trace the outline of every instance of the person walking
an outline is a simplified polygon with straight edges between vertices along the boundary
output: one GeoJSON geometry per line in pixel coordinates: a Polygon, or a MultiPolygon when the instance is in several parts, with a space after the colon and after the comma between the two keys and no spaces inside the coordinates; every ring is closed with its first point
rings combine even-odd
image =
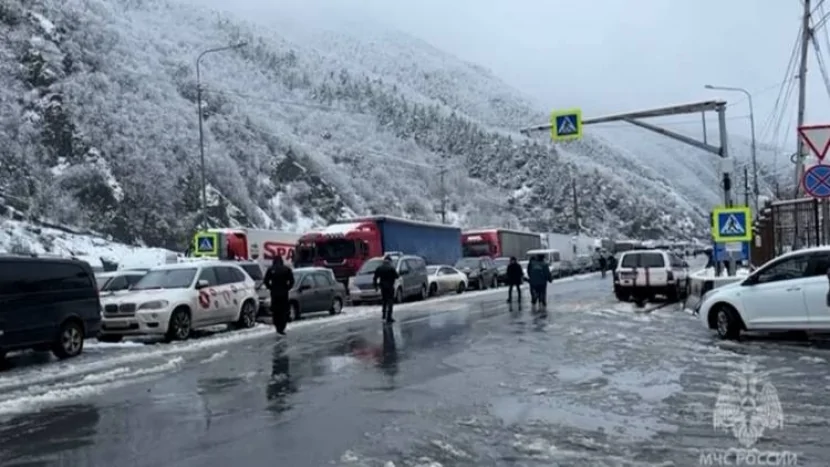
{"type": "Polygon", "coordinates": [[[263,285],[270,291],[271,299],[271,311],[273,323],[278,334],[285,335],[285,331],[289,318],[290,309],[289,300],[289,292],[293,287],[295,283],[293,272],[289,267],[285,265],[281,256],[276,256],[273,260],[272,264],[267,271],[263,279],[263,285]]]}
{"type": "Polygon", "coordinates": [[[373,280],[373,284],[376,291],[380,287],[382,302],[382,319],[387,323],[393,323],[394,319],[392,317],[395,298],[395,288],[396,282],[399,277],[398,271],[392,264],[392,260],[391,256],[386,256],[381,264],[375,269],[373,280]]]}
{"type": "Polygon", "coordinates": [[[507,302],[512,304],[512,292],[515,287],[518,302],[521,306],[521,286],[524,276],[523,270],[516,257],[511,257],[506,271],[506,280],[508,287],[508,295],[507,302]]]}
{"type": "Polygon", "coordinates": [[[601,271],[601,277],[604,278],[606,277],[606,273],[607,269],[608,266],[606,257],[604,255],[600,255],[598,259],[600,271],[601,271]]]}
{"type": "Polygon", "coordinates": [[[530,287],[532,291],[532,306],[535,307],[537,302],[544,308],[546,307],[547,288],[547,284],[553,280],[549,265],[545,261],[543,255],[537,255],[535,259],[529,262],[528,267],[528,276],[530,287]]]}

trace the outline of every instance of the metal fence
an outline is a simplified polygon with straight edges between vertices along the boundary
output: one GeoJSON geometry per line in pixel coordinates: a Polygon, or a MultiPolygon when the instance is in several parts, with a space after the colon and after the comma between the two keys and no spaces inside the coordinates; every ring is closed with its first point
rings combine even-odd
{"type": "Polygon", "coordinates": [[[752,248],[752,257],[754,265],[759,265],[777,256],[790,251],[822,244],[822,230],[820,214],[820,202],[812,198],[801,198],[795,199],[771,202],[763,209],[754,227],[755,239],[752,248]]]}

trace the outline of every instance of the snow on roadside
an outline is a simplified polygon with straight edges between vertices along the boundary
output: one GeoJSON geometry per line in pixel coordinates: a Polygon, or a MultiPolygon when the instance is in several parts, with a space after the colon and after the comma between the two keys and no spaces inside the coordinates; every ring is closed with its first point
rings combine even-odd
{"type": "Polygon", "coordinates": [[[159,248],[136,247],[113,242],[101,237],[72,233],[53,228],[36,226],[26,222],[8,219],[0,219],[0,253],[51,255],[66,257],[74,256],[88,262],[94,267],[101,267],[101,258],[113,262],[124,263],[125,267],[148,267],[163,264],[172,256],[176,257],[174,252],[159,248]]]}

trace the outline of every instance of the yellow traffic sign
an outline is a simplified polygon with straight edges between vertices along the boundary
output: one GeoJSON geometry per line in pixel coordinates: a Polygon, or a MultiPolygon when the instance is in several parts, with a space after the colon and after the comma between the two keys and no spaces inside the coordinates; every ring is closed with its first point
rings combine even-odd
{"type": "Polygon", "coordinates": [[[194,236],[193,245],[193,256],[202,256],[217,257],[219,254],[219,241],[218,234],[214,232],[199,232],[194,236]]]}
{"type": "Polygon", "coordinates": [[[550,119],[551,127],[551,137],[553,141],[564,141],[577,140],[582,138],[583,129],[581,109],[571,109],[565,110],[552,111],[550,119]]]}
{"type": "Polygon", "coordinates": [[[740,242],[748,242],[752,240],[751,216],[751,208],[744,206],[728,207],[723,207],[717,208],[712,211],[712,234],[714,241],[719,243],[740,242]]]}

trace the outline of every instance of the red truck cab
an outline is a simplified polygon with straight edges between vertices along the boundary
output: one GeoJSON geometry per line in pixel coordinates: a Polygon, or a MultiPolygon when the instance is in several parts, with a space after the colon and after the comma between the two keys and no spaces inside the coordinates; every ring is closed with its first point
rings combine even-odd
{"type": "Polygon", "coordinates": [[[484,230],[466,231],[462,232],[462,255],[465,257],[475,257],[488,256],[492,258],[502,257],[498,232],[495,228],[491,230],[484,230]]]}
{"type": "Polygon", "coordinates": [[[371,258],[383,255],[381,234],[376,222],[368,220],[333,224],[322,229],[309,232],[301,236],[295,248],[295,266],[300,267],[313,266],[330,268],[338,281],[347,284],[348,278],[354,276],[365,261],[371,258]]]}

